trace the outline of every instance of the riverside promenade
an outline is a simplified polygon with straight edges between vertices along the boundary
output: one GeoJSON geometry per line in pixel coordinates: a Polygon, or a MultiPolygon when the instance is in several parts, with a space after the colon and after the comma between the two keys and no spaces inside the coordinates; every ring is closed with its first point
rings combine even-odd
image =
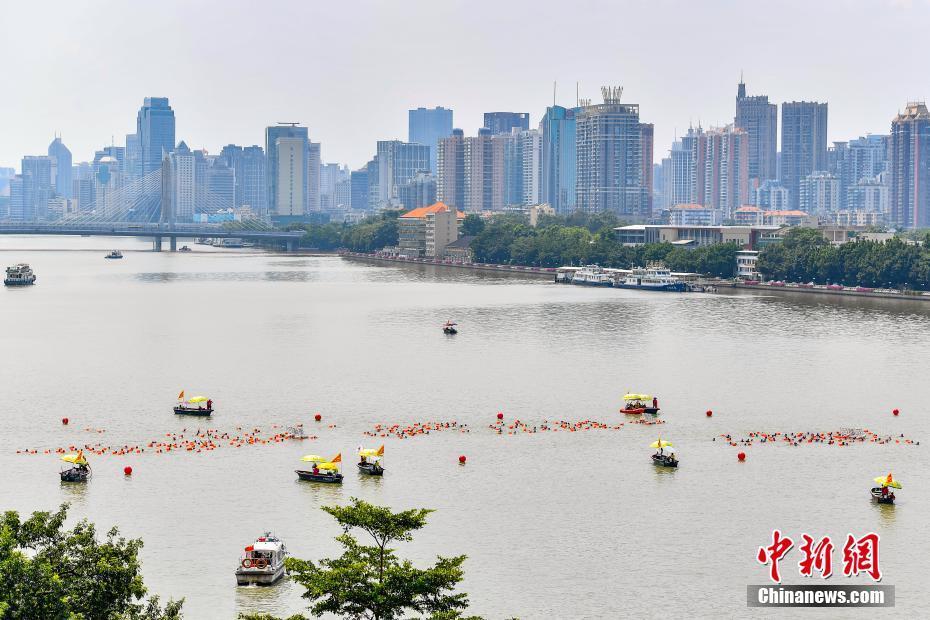
{"type": "Polygon", "coordinates": [[[344,251],[340,251],[339,255],[345,258],[375,262],[444,267],[449,268],[476,271],[493,272],[546,277],[555,280],[556,268],[549,268],[511,265],[502,265],[479,263],[461,263],[437,260],[426,258],[413,258],[391,257],[374,254],[344,251]]]}

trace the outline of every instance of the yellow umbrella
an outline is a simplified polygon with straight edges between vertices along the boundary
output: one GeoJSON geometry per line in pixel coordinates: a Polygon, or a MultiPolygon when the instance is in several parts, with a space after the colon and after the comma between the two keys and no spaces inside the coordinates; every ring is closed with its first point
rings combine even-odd
{"type": "Polygon", "coordinates": [[[659,439],[657,442],[653,442],[650,447],[655,449],[668,447],[672,447],[673,445],[672,443],[664,440],[659,439]]]}
{"type": "Polygon", "coordinates": [[[368,457],[374,457],[381,456],[378,449],[363,449],[359,451],[359,456],[368,457]]]}
{"type": "Polygon", "coordinates": [[[641,394],[629,393],[623,396],[625,400],[650,400],[652,396],[645,394],[641,394]]]}
{"type": "Polygon", "coordinates": [[[893,479],[891,472],[886,476],[881,476],[874,478],[874,482],[884,487],[892,487],[898,489],[902,488],[901,482],[893,479]]]}
{"type": "Polygon", "coordinates": [[[302,461],[310,462],[323,463],[328,462],[325,458],[318,455],[307,455],[301,458],[302,461]]]}
{"type": "Polygon", "coordinates": [[[210,399],[206,398],[208,397],[200,396],[194,396],[187,401],[191,403],[196,403],[205,402],[210,399]]]}
{"type": "Polygon", "coordinates": [[[82,453],[75,454],[66,454],[61,457],[61,460],[78,465],[87,465],[87,462],[82,453]]]}
{"type": "Polygon", "coordinates": [[[318,465],[318,469],[325,470],[331,470],[338,471],[339,467],[337,463],[329,462],[323,462],[318,465]]]}

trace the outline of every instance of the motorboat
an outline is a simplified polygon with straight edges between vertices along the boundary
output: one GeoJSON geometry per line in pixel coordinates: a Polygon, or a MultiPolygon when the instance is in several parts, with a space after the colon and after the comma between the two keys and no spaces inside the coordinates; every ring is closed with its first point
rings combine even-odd
{"type": "Polygon", "coordinates": [[[572,284],[592,286],[613,286],[614,281],[611,275],[597,265],[586,265],[574,273],[571,280],[572,284]]]}
{"type": "Polygon", "coordinates": [[[871,488],[870,493],[872,498],[879,504],[893,504],[896,498],[892,489],[899,489],[903,488],[899,480],[895,480],[890,472],[887,476],[881,476],[874,478],[874,482],[880,486],[871,488]]]}
{"type": "Polygon", "coordinates": [[[620,409],[620,413],[629,414],[657,413],[658,407],[649,407],[648,404],[652,397],[646,394],[628,393],[624,395],[624,406],[620,409]]]}
{"type": "Polygon", "coordinates": [[[384,470],[383,466],[381,462],[384,452],[384,444],[377,449],[369,449],[359,448],[359,454],[360,460],[357,464],[360,473],[373,476],[383,476],[384,470]]]}
{"type": "Polygon", "coordinates": [[[123,257],[121,251],[117,250],[112,250],[112,251],[108,253],[105,257],[107,259],[122,259],[123,257]]]}
{"type": "Polygon", "coordinates": [[[670,270],[660,262],[649,262],[646,267],[634,267],[626,278],[613,284],[614,287],[618,288],[672,292],[684,292],[688,290],[687,284],[671,274],[670,270]]]}
{"type": "Polygon", "coordinates": [[[451,321],[447,321],[443,326],[443,332],[446,334],[453,335],[458,333],[456,327],[457,323],[451,321]]]}
{"type": "Polygon", "coordinates": [[[300,480],[332,484],[341,484],[343,480],[343,476],[340,470],[341,458],[341,453],[328,460],[323,457],[316,455],[307,455],[301,458],[302,461],[312,463],[311,469],[307,470],[300,469],[295,471],[300,480]]]}
{"type": "Polygon", "coordinates": [[[659,450],[651,456],[652,460],[655,465],[665,467],[669,467],[678,468],[678,459],[673,445],[670,441],[662,440],[660,436],[657,441],[650,444],[650,448],[659,450]]]}
{"type": "Polygon", "coordinates": [[[83,450],[76,453],[62,455],[61,460],[68,463],[72,464],[73,466],[60,472],[60,477],[62,482],[86,482],[91,476],[91,470],[89,464],[83,454],[83,450]]]}
{"type": "Polygon", "coordinates": [[[6,276],[4,280],[4,285],[9,286],[20,286],[33,285],[37,278],[30,266],[24,263],[20,263],[6,268],[6,276]]]}
{"type": "Polygon", "coordinates": [[[190,247],[186,245],[182,245],[178,250],[180,252],[190,252],[192,251],[190,247]]]}
{"type": "Polygon", "coordinates": [[[195,396],[185,400],[183,389],[178,396],[178,402],[173,409],[175,414],[179,415],[200,416],[202,417],[211,416],[214,411],[212,398],[204,396],[195,396]]]}
{"type": "Polygon", "coordinates": [[[288,553],[283,541],[266,531],[265,534],[257,538],[255,542],[245,547],[239,566],[235,572],[238,585],[272,585],[286,575],[285,562],[288,553]]]}
{"type": "Polygon", "coordinates": [[[652,454],[652,459],[654,464],[661,466],[668,467],[673,467],[677,468],[678,464],[678,460],[673,453],[661,454],[652,454]]]}

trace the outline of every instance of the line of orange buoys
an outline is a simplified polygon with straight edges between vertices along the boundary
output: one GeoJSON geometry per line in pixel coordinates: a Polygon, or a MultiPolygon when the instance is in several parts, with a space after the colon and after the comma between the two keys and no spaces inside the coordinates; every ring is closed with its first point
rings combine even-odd
{"type": "Polygon", "coordinates": [[[756,443],[765,444],[771,443],[797,446],[809,444],[814,444],[836,446],[845,446],[857,444],[871,444],[882,445],[891,444],[920,445],[920,442],[907,438],[902,434],[897,437],[889,435],[880,435],[867,429],[842,429],[837,431],[823,432],[770,433],[762,432],[751,432],[745,438],[736,439],[729,434],[718,435],[730,446],[750,446],[756,443]]]}
{"type": "Polygon", "coordinates": [[[376,424],[371,431],[365,431],[364,435],[371,437],[385,437],[394,436],[401,439],[424,435],[428,435],[432,432],[452,431],[462,433],[469,433],[470,431],[467,424],[460,424],[456,421],[433,421],[431,422],[417,422],[404,426],[397,424],[390,425],[376,424]]]}
{"type": "MultiPolygon", "coordinates": [[[[100,442],[45,449],[19,449],[16,454],[62,454],[82,450],[86,453],[101,456],[105,455],[122,456],[147,452],[156,454],[186,452],[199,453],[212,451],[225,446],[239,448],[244,446],[278,444],[292,440],[317,439],[315,435],[306,435],[301,424],[291,427],[283,427],[276,424],[272,426],[272,433],[267,434],[260,428],[244,429],[238,426],[234,432],[225,432],[218,429],[196,429],[189,432],[187,427],[176,433],[167,432],[162,439],[148,441],[143,444],[108,445],[100,442]]],[[[103,434],[104,429],[85,429],[103,434]]]]}

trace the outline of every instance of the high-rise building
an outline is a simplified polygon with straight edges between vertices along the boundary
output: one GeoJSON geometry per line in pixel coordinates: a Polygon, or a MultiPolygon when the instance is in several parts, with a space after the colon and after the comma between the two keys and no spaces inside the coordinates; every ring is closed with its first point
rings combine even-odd
{"type": "Polygon", "coordinates": [[[428,172],[419,172],[405,184],[398,187],[399,201],[404,209],[408,211],[422,207],[426,207],[436,203],[436,197],[437,187],[435,177],[428,172]]]}
{"type": "Polygon", "coordinates": [[[803,178],[800,185],[800,196],[799,209],[813,215],[827,215],[841,210],[839,198],[840,186],[838,178],[829,172],[819,171],[803,178]]]}
{"type": "Polygon", "coordinates": [[[308,129],[293,123],[285,123],[267,127],[265,134],[265,153],[267,158],[265,172],[266,194],[266,209],[274,216],[301,216],[309,211],[309,174],[308,164],[310,148],[308,129]]]}
{"type": "Polygon", "coordinates": [[[95,183],[93,165],[88,162],[83,162],[73,166],[72,171],[72,194],[73,198],[77,203],[77,211],[80,212],[91,208],[94,202],[94,187],[95,183]]]}
{"type": "Polygon", "coordinates": [[[320,166],[320,201],[322,210],[330,210],[335,208],[340,204],[344,206],[348,206],[348,199],[344,200],[340,203],[336,196],[338,185],[344,180],[348,180],[349,176],[349,170],[336,163],[327,163],[320,166]]]}
{"type": "MultiPolygon", "coordinates": [[[[196,197],[195,156],[185,142],[181,141],[176,148],[166,156],[162,162],[161,175],[161,212],[160,221],[164,223],[190,222],[194,214],[196,197]]],[[[96,202],[100,202],[99,195],[96,202]]]]}
{"type": "Polygon", "coordinates": [[[352,210],[361,211],[369,209],[369,200],[368,171],[366,166],[350,173],[350,194],[349,205],[352,210]]]}
{"type": "Polygon", "coordinates": [[[699,140],[703,154],[703,173],[699,175],[703,180],[703,190],[700,194],[698,204],[722,211],[725,217],[730,217],[741,206],[748,204],[750,195],[749,188],[748,165],[749,142],[748,135],[744,130],[730,126],[723,128],[711,129],[701,134],[699,140]]]}
{"type": "Polygon", "coordinates": [[[754,191],[754,195],[753,204],[766,211],[784,211],[789,210],[789,199],[787,189],[776,180],[769,179],[765,181],[758,187],[754,191]]]}
{"type": "Polygon", "coordinates": [[[855,212],[875,212],[887,214],[889,210],[889,188],[887,180],[888,173],[883,173],[877,177],[861,179],[853,186],[847,188],[846,203],[846,209],[855,212]]]}
{"type": "Polygon", "coordinates": [[[144,175],[159,169],[164,155],[175,149],[175,116],[167,98],[161,97],[145,97],[143,105],[137,114],[137,129],[136,133],[141,151],[142,173],[144,175]]]}
{"type": "Polygon", "coordinates": [[[460,210],[465,207],[465,138],[462,129],[453,129],[452,134],[447,138],[440,140],[437,150],[437,200],[460,210]]]}
{"type": "Polygon", "coordinates": [[[769,103],[767,95],[747,96],[745,83],[741,80],[738,86],[736,101],[735,127],[742,129],[749,135],[749,155],[748,160],[749,178],[753,188],[767,180],[777,178],[776,154],[777,150],[777,105],[769,103]]]}
{"type": "Polygon", "coordinates": [[[23,221],[36,221],[46,219],[48,201],[54,194],[51,173],[52,162],[49,156],[24,156],[21,163],[23,196],[22,201],[23,221]]]}
{"type": "Polygon", "coordinates": [[[236,206],[236,184],[235,169],[228,164],[224,157],[215,157],[206,169],[205,190],[206,195],[205,208],[201,211],[212,212],[230,209],[236,206]]]}
{"type": "Polygon", "coordinates": [[[434,175],[436,172],[438,141],[452,135],[453,123],[453,110],[440,107],[429,109],[421,107],[408,111],[408,142],[429,146],[429,169],[434,175]]]}
{"type": "Polygon", "coordinates": [[[350,208],[351,194],[351,178],[347,175],[336,183],[333,201],[333,209],[343,210],[350,208]]]}
{"type": "Polygon", "coordinates": [[[309,142],[308,148],[307,171],[308,212],[315,212],[320,211],[322,206],[321,195],[321,167],[322,163],[321,154],[321,143],[309,142]]]}
{"type": "Polygon", "coordinates": [[[892,121],[889,149],[890,179],[889,197],[891,222],[898,227],[913,228],[930,226],[930,112],[924,102],[909,102],[903,112],[898,114],[892,121]]]}
{"type": "Polygon", "coordinates": [[[607,211],[635,220],[646,220],[651,214],[648,208],[648,188],[644,185],[642,135],[638,104],[626,104],[620,102],[622,87],[603,87],[602,92],[604,103],[584,106],[576,110],[576,141],[577,163],[576,194],[577,208],[589,212],[607,211]]]}
{"type": "Polygon", "coordinates": [[[25,196],[24,179],[21,174],[14,174],[9,180],[9,190],[10,202],[8,212],[8,217],[14,221],[26,221],[26,213],[25,196]]]}
{"type": "Polygon", "coordinates": [[[670,173],[668,183],[668,207],[682,204],[703,204],[703,161],[704,153],[700,148],[700,142],[703,131],[700,127],[696,128],[690,127],[686,135],[673,143],[670,153],[670,173]]]}
{"type": "Polygon", "coordinates": [[[816,171],[824,171],[828,169],[827,147],[827,134],[828,104],[813,102],[787,102],[782,104],[781,154],[779,179],[788,190],[792,209],[796,209],[799,204],[801,180],[816,171]]]}
{"type": "Polygon", "coordinates": [[[249,207],[253,213],[260,214],[266,211],[265,156],[262,146],[254,145],[245,147],[229,144],[222,149],[220,156],[234,171],[235,186],[234,203],[236,207],[249,207]]]}
{"type": "Polygon", "coordinates": [[[429,171],[429,148],[425,145],[414,143],[407,143],[397,140],[377,142],[377,159],[379,168],[378,177],[378,205],[382,207],[393,204],[399,199],[398,188],[407,183],[418,173],[429,171]]]}
{"type": "Polygon", "coordinates": [[[518,135],[520,146],[520,157],[522,165],[521,174],[521,204],[525,206],[537,205],[543,202],[541,197],[542,157],[542,137],[539,129],[521,131],[518,135]]]}
{"type": "Polygon", "coordinates": [[[56,136],[48,148],[48,156],[51,160],[51,174],[52,184],[56,193],[60,196],[67,198],[72,198],[72,155],[70,151],[62,142],[60,137],[56,136]]]}
{"type": "Polygon", "coordinates": [[[119,191],[123,185],[122,173],[120,163],[113,155],[105,150],[100,150],[95,153],[93,164],[94,194],[94,213],[105,221],[114,221],[127,219],[123,212],[124,205],[119,191]]]}
{"type": "Polygon", "coordinates": [[[548,204],[560,213],[569,213],[575,209],[576,187],[576,133],[575,110],[557,106],[550,106],[540,122],[541,146],[541,191],[540,201],[548,204]]]}
{"type": "Polygon", "coordinates": [[[463,157],[463,178],[464,211],[473,212],[499,210],[503,209],[504,187],[503,142],[494,139],[489,129],[481,128],[475,137],[464,138],[463,157]]]}
{"type": "Polygon", "coordinates": [[[488,112],[484,114],[484,128],[489,130],[491,135],[504,134],[510,134],[513,129],[524,131],[529,129],[529,113],[505,112],[488,112]]]}
{"type": "Polygon", "coordinates": [[[646,199],[645,212],[651,216],[653,209],[653,174],[654,152],[654,125],[650,124],[640,123],[642,156],[641,155],[642,167],[642,180],[646,193],[646,199]]]}
{"type": "Polygon", "coordinates": [[[126,134],[125,145],[125,155],[124,176],[127,183],[130,183],[139,179],[143,176],[142,148],[138,133],[126,134]]]}
{"type": "Polygon", "coordinates": [[[519,205],[524,204],[524,144],[521,137],[524,132],[514,131],[509,134],[499,134],[491,137],[493,144],[492,149],[502,160],[503,190],[502,204],[506,206],[519,205]]]}

